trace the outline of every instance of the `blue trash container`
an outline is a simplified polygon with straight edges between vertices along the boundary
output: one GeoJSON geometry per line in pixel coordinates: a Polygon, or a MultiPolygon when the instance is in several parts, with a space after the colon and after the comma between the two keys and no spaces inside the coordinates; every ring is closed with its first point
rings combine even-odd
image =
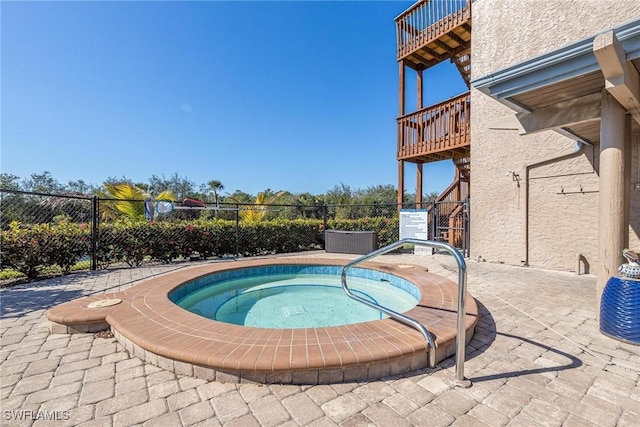
{"type": "Polygon", "coordinates": [[[600,331],[604,334],[613,338],[633,344],[640,345],[640,279],[618,276],[613,276],[607,282],[602,295],[600,313],[600,331]]]}

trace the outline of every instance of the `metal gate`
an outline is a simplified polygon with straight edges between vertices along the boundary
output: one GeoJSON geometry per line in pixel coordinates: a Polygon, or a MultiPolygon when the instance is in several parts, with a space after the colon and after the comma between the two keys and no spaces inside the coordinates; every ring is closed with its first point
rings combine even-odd
{"type": "Polygon", "coordinates": [[[431,234],[434,240],[447,243],[456,248],[466,257],[469,257],[469,230],[470,220],[469,197],[465,200],[461,201],[446,201],[436,202],[431,212],[431,216],[430,220],[431,226],[431,234]]]}

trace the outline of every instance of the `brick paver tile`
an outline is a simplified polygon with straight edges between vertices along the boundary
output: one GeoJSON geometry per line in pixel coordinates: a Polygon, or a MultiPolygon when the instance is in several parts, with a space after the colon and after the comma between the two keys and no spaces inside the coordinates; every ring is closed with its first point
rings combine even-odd
{"type": "Polygon", "coordinates": [[[85,350],[87,351],[80,351],[69,354],[68,354],[61,356],[60,363],[62,365],[78,361],[83,360],[89,359],[89,354],[90,354],[89,350],[85,350]]]}
{"type": "Polygon", "coordinates": [[[300,425],[307,425],[312,421],[320,418],[325,415],[318,405],[305,393],[301,393],[285,398],[282,402],[283,405],[291,415],[294,421],[300,425]]]}
{"type": "Polygon", "coordinates": [[[146,377],[147,383],[150,387],[159,384],[174,380],[178,381],[176,375],[172,372],[162,370],[152,374],[147,374],[146,377]]]}
{"type": "Polygon", "coordinates": [[[51,386],[53,387],[78,381],[82,381],[85,375],[85,371],[76,371],[63,374],[55,374],[51,382],[51,386]]]}
{"type": "Polygon", "coordinates": [[[568,418],[564,421],[563,426],[564,427],[598,427],[598,425],[594,423],[576,415],[572,414],[570,414],[568,418]]]}
{"type": "MultiPolygon", "coordinates": [[[[36,353],[22,356],[15,356],[14,358],[13,352],[2,364],[2,369],[9,369],[17,365],[24,366],[28,365],[30,363],[50,357],[55,357],[54,355],[48,352],[40,352],[36,353]]],[[[22,373],[26,368],[26,367],[21,369],[22,373]]]]}
{"type": "Polygon", "coordinates": [[[112,425],[112,418],[110,417],[98,417],[82,423],[73,427],[111,427],[112,425]]]}
{"type": "Polygon", "coordinates": [[[143,361],[137,358],[132,357],[117,362],[116,365],[116,372],[121,372],[126,370],[129,369],[141,366],[143,366],[143,361]]]}
{"type": "Polygon", "coordinates": [[[177,380],[171,380],[165,382],[153,385],[149,387],[149,395],[152,400],[154,399],[165,398],[172,395],[180,392],[180,388],[177,380]]]}
{"type": "Polygon", "coordinates": [[[54,375],[51,371],[46,373],[44,373],[24,378],[17,382],[13,389],[12,395],[28,394],[31,393],[48,388],[54,375]]]}
{"type": "Polygon", "coordinates": [[[129,368],[116,371],[116,381],[119,382],[125,381],[145,376],[145,371],[143,366],[137,366],[129,368]]]}
{"type": "Polygon", "coordinates": [[[316,404],[321,405],[337,397],[338,395],[336,391],[328,385],[319,385],[311,388],[303,392],[308,395],[316,404]]]}
{"type": "Polygon", "coordinates": [[[197,390],[200,396],[204,400],[208,400],[228,393],[237,390],[236,384],[230,383],[226,383],[210,382],[197,387],[197,390]]]}
{"type": "Polygon", "coordinates": [[[224,426],[226,422],[249,413],[249,407],[238,392],[232,392],[213,398],[210,400],[215,412],[216,416],[224,426]]]}
{"type": "Polygon", "coordinates": [[[416,403],[407,397],[399,393],[397,393],[383,400],[382,403],[388,406],[400,415],[404,417],[418,409],[420,406],[416,403]]]}
{"type": "Polygon", "coordinates": [[[48,357],[50,358],[38,360],[30,363],[28,367],[25,371],[23,375],[25,378],[30,376],[48,372],[54,372],[57,368],[61,362],[59,357],[48,357]]]}
{"type": "Polygon", "coordinates": [[[93,405],[87,405],[69,410],[68,413],[69,419],[65,420],[64,424],[70,426],[76,426],[94,419],[94,409],[95,409],[93,405]]]}
{"type": "Polygon", "coordinates": [[[116,413],[113,417],[113,425],[120,427],[128,426],[137,424],[141,424],[149,420],[151,420],[164,414],[167,412],[167,406],[164,399],[158,399],[139,405],[130,408],[116,413]]]}
{"type": "Polygon", "coordinates": [[[180,392],[167,397],[167,403],[170,411],[176,411],[183,408],[194,404],[200,402],[200,397],[195,390],[191,389],[191,390],[180,392]]]}
{"type": "Polygon", "coordinates": [[[426,404],[434,399],[435,395],[431,392],[407,378],[404,378],[399,380],[395,381],[390,384],[393,388],[412,401],[421,406],[426,404]]]}
{"type": "Polygon", "coordinates": [[[601,427],[611,427],[615,426],[617,417],[613,417],[606,412],[598,408],[591,407],[573,399],[567,397],[561,396],[555,403],[556,406],[562,410],[568,411],[569,413],[579,417],[584,418],[601,427]]]}
{"type": "Polygon", "coordinates": [[[287,397],[295,394],[300,392],[301,388],[296,385],[283,385],[275,384],[269,386],[269,390],[279,399],[281,400],[287,397]]]}
{"type": "Polygon", "coordinates": [[[410,423],[402,417],[400,417],[398,413],[388,406],[382,403],[376,403],[365,408],[362,412],[368,418],[376,424],[374,425],[383,426],[392,426],[397,427],[410,426],[410,423]]]}
{"type": "Polygon", "coordinates": [[[170,412],[165,414],[147,421],[142,424],[143,427],[173,427],[181,425],[180,418],[178,414],[174,412],[170,412]]]}
{"type": "Polygon", "coordinates": [[[258,421],[263,426],[278,426],[291,418],[289,414],[280,402],[274,395],[269,395],[249,403],[249,408],[258,421]]]}
{"type": "MultiPolygon", "coordinates": [[[[212,423],[208,425],[214,425],[213,423],[215,416],[211,403],[208,401],[200,402],[184,408],[178,411],[183,425],[188,426],[198,423],[202,421],[207,421],[212,423]]],[[[218,424],[217,420],[214,421],[218,424]]]]}
{"type": "Polygon", "coordinates": [[[59,348],[66,348],[71,340],[71,335],[52,334],[47,337],[46,341],[42,345],[39,350],[44,351],[55,350],[59,348]]]}
{"type": "Polygon", "coordinates": [[[485,400],[483,403],[501,412],[510,417],[512,417],[519,413],[526,404],[531,400],[532,396],[522,391],[507,385],[504,385],[485,400]]]}
{"type": "Polygon", "coordinates": [[[3,376],[1,380],[2,387],[9,387],[14,385],[19,382],[22,378],[22,374],[18,373],[10,375],[4,376],[3,376]]]}
{"type": "Polygon", "coordinates": [[[618,426],[623,427],[631,427],[640,425],[640,408],[635,410],[625,410],[619,420],[618,426]]]}
{"type": "Polygon", "coordinates": [[[322,405],[321,408],[332,420],[338,423],[355,414],[363,410],[367,405],[363,400],[353,394],[344,394],[322,405]]]}
{"type": "Polygon", "coordinates": [[[358,413],[351,416],[339,423],[339,427],[375,427],[375,423],[362,413],[358,413]]]}
{"type": "Polygon", "coordinates": [[[76,407],[78,402],[78,393],[68,395],[59,397],[52,396],[50,400],[43,402],[38,410],[45,411],[51,411],[51,413],[55,413],[55,411],[68,411],[76,407]]]}
{"type": "Polygon", "coordinates": [[[425,389],[434,395],[438,395],[443,393],[452,388],[451,384],[439,378],[432,376],[427,376],[418,382],[417,384],[425,389]]]}
{"type": "Polygon", "coordinates": [[[96,339],[92,348],[91,349],[89,357],[99,357],[108,355],[116,352],[117,348],[116,343],[114,339],[104,340],[106,339],[96,339]]]}
{"type": "Polygon", "coordinates": [[[263,385],[255,384],[242,384],[238,389],[244,400],[248,403],[252,402],[270,394],[271,392],[269,388],[263,385]]]}
{"type": "Polygon", "coordinates": [[[337,427],[338,425],[330,418],[326,416],[319,419],[315,420],[308,425],[308,427],[337,427]]]}
{"type": "Polygon", "coordinates": [[[111,363],[116,363],[125,360],[127,360],[129,357],[127,353],[123,351],[117,351],[117,352],[103,356],[102,359],[102,364],[111,363]]]}
{"type": "Polygon", "coordinates": [[[87,383],[113,378],[115,375],[115,363],[108,363],[87,370],[84,378],[84,382],[87,383]]]}
{"type": "Polygon", "coordinates": [[[506,425],[509,421],[509,417],[495,409],[485,405],[481,403],[476,406],[469,411],[468,414],[481,421],[491,426],[497,427],[506,425]]]}
{"type": "Polygon", "coordinates": [[[431,427],[448,426],[455,421],[455,417],[452,415],[440,409],[434,405],[429,405],[420,408],[405,418],[406,420],[417,426],[429,426],[431,427]]]}
{"type": "Polygon", "coordinates": [[[82,405],[100,402],[106,399],[113,397],[115,392],[115,383],[113,379],[103,380],[84,384],[81,390],[79,402],[82,405]]]}
{"type": "Polygon", "coordinates": [[[96,415],[101,416],[114,414],[118,412],[144,403],[148,401],[148,395],[144,392],[131,392],[124,394],[118,395],[115,397],[103,400],[96,404],[96,415]]]}
{"type": "Polygon", "coordinates": [[[190,377],[183,377],[178,380],[181,390],[186,390],[199,387],[200,386],[207,383],[207,381],[203,379],[190,377]]]}
{"type": "Polygon", "coordinates": [[[396,393],[395,389],[389,385],[383,382],[369,382],[362,386],[355,389],[353,393],[370,405],[379,402],[388,397],[396,393]]]}
{"type": "Polygon", "coordinates": [[[95,367],[101,364],[100,358],[92,358],[90,359],[82,360],[66,364],[63,364],[58,367],[56,371],[56,375],[64,374],[66,373],[83,370],[87,370],[95,367]]]}
{"type": "Polygon", "coordinates": [[[79,381],[76,382],[52,387],[29,394],[25,402],[27,404],[38,404],[52,400],[57,400],[69,395],[74,394],[74,395],[78,394],[82,387],[82,383],[79,381]]]}
{"type": "Polygon", "coordinates": [[[456,421],[450,427],[486,427],[489,425],[470,415],[466,414],[456,419],[456,421]]]}
{"type": "Polygon", "coordinates": [[[257,420],[252,414],[249,414],[229,421],[225,423],[223,423],[224,427],[260,427],[260,423],[257,420]]]}
{"type": "MultiPolygon", "coordinates": [[[[22,409],[25,405],[23,404],[26,399],[27,395],[20,395],[12,397],[2,400],[2,410],[5,411],[18,410],[22,409]]],[[[1,414],[4,416],[7,414],[3,413],[1,414]]]]}
{"type": "Polygon", "coordinates": [[[525,375],[527,376],[510,378],[507,382],[508,385],[526,393],[535,396],[539,399],[544,400],[550,403],[556,401],[559,395],[543,385],[537,384],[533,378],[535,376],[525,375]]]}
{"type": "Polygon", "coordinates": [[[464,392],[455,389],[436,397],[431,403],[438,406],[447,412],[456,416],[460,416],[467,413],[479,403],[476,400],[464,394],[464,392]]]}
{"type": "Polygon", "coordinates": [[[569,417],[569,412],[558,407],[551,403],[534,398],[525,406],[521,412],[521,414],[533,419],[545,426],[558,426],[562,424],[565,419],[569,417]]]}

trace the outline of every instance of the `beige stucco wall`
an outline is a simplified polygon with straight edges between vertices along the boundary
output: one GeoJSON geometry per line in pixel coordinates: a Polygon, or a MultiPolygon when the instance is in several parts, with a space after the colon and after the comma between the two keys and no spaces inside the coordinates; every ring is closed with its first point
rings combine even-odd
{"type": "MultiPolygon", "coordinates": [[[[550,131],[520,137],[515,130],[490,130],[491,124],[514,111],[472,88],[471,122],[472,126],[472,194],[471,257],[521,266],[525,253],[525,198],[527,191],[525,176],[526,165],[574,151],[575,141],[550,131]],[[516,171],[520,181],[513,181],[510,171],[516,171]]],[[[564,0],[536,1],[478,0],[473,3],[472,67],[474,79],[546,52],[635,18],[639,15],[637,1],[578,1],[564,0]]],[[[586,147],[580,155],[530,169],[528,187],[529,199],[529,265],[565,270],[576,270],[578,254],[584,255],[594,274],[597,256],[598,192],[598,148],[586,147]]],[[[636,231],[640,230],[640,191],[633,191],[630,246],[640,246],[636,231]]],[[[639,182],[637,141],[631,153],[634,157],[631,181],[639,182]]]]}

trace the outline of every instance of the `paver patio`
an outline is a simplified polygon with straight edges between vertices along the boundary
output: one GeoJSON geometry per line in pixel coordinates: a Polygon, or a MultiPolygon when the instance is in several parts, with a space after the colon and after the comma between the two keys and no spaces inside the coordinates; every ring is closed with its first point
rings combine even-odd
{"type": "MultiPolygon", "coordinates": [[[[100,338],[92,334],[51,334],[44,312],[53,305],[95,292],[121,290],[142,279],[189,266],[184,264],[82,273],[0,289],[0,392],[1,425],[108,426],[144,425],[157,426],[277,426],[356,426],[365,425],[388,426],[500,426],[504,425],[549,426],[640,426],[640,347],[603,337],[597,329],[594,276],[468,261],[468,291],[477,299],[481,317],[468,350],[465,375],[474,382],[472,388],[453,388],[454,369],[452,357],[436,367],[376,381],[312,386],[243,384],[212,382],[171,373],[132,357],[112,338],[100,338]]],[[[386,255],[379,260],[385,262],[423,264],[432,272],[457,280],[455,261],[449,256],[386,255]]],[[[318,253],[324,259],[332,254],[318,253]]]]}

